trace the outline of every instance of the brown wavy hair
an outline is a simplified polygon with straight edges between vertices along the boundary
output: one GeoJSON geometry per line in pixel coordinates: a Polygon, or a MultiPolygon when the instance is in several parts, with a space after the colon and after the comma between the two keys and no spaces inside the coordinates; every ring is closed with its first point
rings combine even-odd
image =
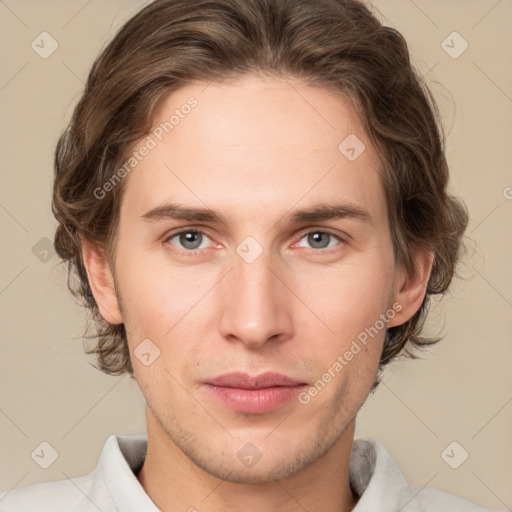
{"type": "Polygon", "coordinates": [[[447,194],[449,172],[444,150],[445,138],[437,106],[428,88],[411,64],[406,42],[397,30],[383,25],[361,1],[352,0],[155,0],[127,22],[94,62],[82,96],[75,109],[69,125],[59,139],[55,156],[55,174],[52,209],[58,224],[54,242],[57,253],[68,265],[70,289],[91,312],[94,346],[86,351],[97,355],[97,368],[111,374],[133,373],[124,325],[111,325],[102,318],[91,291],[81,253],[81,239],[89,239],[112,260],[123,185],[122,181],[100,200],[94,192],[108,181],[123,164],[136,142],[149,133],[155,113],[167,94],[191,82],[223,81],[252,74],[281,78],[292,77],[349,97],[356,108],[382,163],[382,178],[387,200],[393,246],[397,264],[413,270],[411,255],[414,248],[425,247],[434,253],[434,261],[424,300],[418,312],[405,324],[388,329],[380,363],[380,370],[401,352],[416,357],[409,349],[436,343],[439,339],[420,336],[431,295],[445,293],[452,279],[462,246],[461,239],[467,224],[467,212],[462,202],[447,194]]]}

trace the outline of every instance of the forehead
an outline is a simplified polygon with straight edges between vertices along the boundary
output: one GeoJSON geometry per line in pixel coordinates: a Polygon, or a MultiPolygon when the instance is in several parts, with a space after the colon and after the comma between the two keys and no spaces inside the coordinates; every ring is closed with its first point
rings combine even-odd
{"type": "Polygon", "coordinates": [[[375,210],[382,210],[382,191],[379,174],[379,162],[352,104],[346,97],[332,94],[320,87],[307,85],[297,80],[247,77],[233,82],[190,84],[168,95],[156,114],[150,134],[136,146],[149,145],[153,146],[129,175],[123,206],[127,206],[141,214],[160,203],[174,201],[197,207],[224,208],[254,218],[272,211],[282,213],[300,202],[303,206],[324,201],[331,202],[341,199],[375,210]]]}

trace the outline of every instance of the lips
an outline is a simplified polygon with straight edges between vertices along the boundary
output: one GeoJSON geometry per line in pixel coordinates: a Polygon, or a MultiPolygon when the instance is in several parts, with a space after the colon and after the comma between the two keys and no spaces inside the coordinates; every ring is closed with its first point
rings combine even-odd
{"type": "Polygon", "coordinates": [[[236,372],[209,379],[206,383],[218,386],[245,389],[260,389],[281,386],[294,386],[304,383],[281,374],[269,372],[255,376],[251,376],[241,372],[236,372]]]}
{"type": "Polygon", "coordinates": [[[236,372],[208,379],[204,384],[206,390],[226,406],[236,411],[254,414],[260,414],[277,409],[297,396],[307,384],[281,374],[269,372],[254,376],[239,372],[236,372]]]}

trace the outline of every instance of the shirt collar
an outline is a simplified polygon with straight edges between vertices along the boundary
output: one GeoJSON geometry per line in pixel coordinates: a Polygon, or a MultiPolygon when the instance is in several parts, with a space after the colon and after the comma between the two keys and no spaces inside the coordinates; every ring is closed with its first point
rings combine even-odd
{"type": "Polygon", "coordinates": [[[353,512],[372,512],[376,510],[380,512],[395,512],[399,510],[400,496],[407,484],[404,476],[398,466],[382,443],[376,439],[363,440],[355,439],[353,445],[350,467],[350,483],[352,488],[360,498],[353,512]]]}

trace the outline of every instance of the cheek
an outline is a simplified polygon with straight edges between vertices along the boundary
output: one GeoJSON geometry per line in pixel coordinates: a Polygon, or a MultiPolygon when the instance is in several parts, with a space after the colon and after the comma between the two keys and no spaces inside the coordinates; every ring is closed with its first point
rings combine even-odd
{"type": "Polygon", "coordinates": [[[210,271],[199,272],[199,267],[189,267],[175,268],[161,262],[157,264],[148,258],[138,260],[126,258],[118,261],[118,268],[123,270],[119,274],[119,293],[123,306],[123,318],[135,374],[143,392],[159,395],[161,391],[157,382],[165,389],[170,389],[173,382],[170,374],[181,380],[182,368],[191,364],[196,364],[204,358],[204,343],[200,343],[204,336],[205,325],[211,325],[211,319],[217,317],[208,292],[219,279],[210,271]],[[158,358],[147,367],[137,359],[137,348],[147,338],[157,347],[158,358]]]}
{"type": "Polygon", "coordinates": [[[326,268],[316,274],[315,286],[307,285],[305,279],[302,285],[305,301],[322,320],[323,324],[311,321],[311,314],[306,318],[301,318],[299,327],[306,335],[304,339],[318,339],[318,343],[313,344],[314,349],[304,341],[303,353],[313,361],[318,375],[330,379],[330,373],[336,376],[331,378],[335,384],[325,396],[341,403],[348,399],[354,407],[358,406],[367,394],[376,377],[386,331],[386,325],[380,317],[388,311],[393,282],[394,265],[392,255],[384,256],[385,251],[377,251],[373,257],[347,259],[339,268],[326,268]],[[316,327],[313,332],[312,325],[316,327]]]}
{"type": "Polygon", "coordinates": [[[329,328],[326,333],[331,332],[335,338],[345,340],[356,337],[361,331],[372,326],[387,309],[393,283],[393,266],[392,261],[378,258],[355,261],[355,257],[353,262],[346,262],[338,267],[324,268],[315,273],[314,285],[303,278],[299,278],[300,292],[311,309],[329,328]]]}
{"type": "Polygon", "coordinates": [[[161,261],[153,261],[149,258],[120,258],[116,262],[118,269],[119,291],[122,301],[125,326],[129,332],[136,332],[140,335],[160,339],[166,336],[180,320],[186,316],[204,292],[210,286],[208,282],[201,281],[194,267],[186,268],[175,268],[161,261]]]}

